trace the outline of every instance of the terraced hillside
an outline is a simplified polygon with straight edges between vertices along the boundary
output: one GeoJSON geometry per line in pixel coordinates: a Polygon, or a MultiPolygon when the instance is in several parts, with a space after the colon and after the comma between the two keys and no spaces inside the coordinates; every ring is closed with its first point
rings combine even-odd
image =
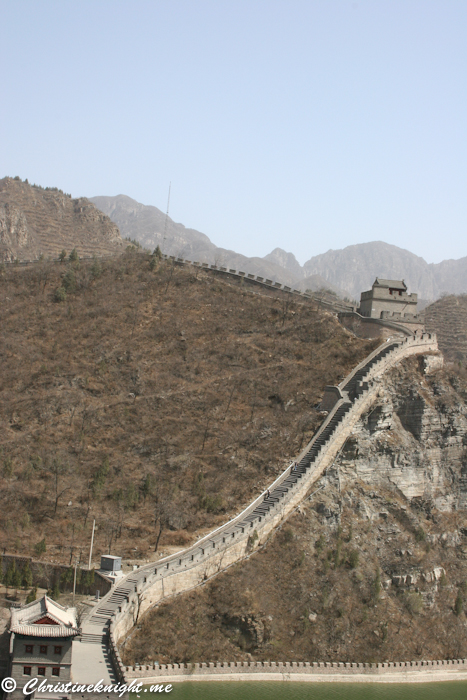
{"type": "Polygon", "coordinates": [[[159,548],[186,544],[248,503],[308,441],[321,418],[316,408],[326,384],[335,384],[375,346],[350,335],[332,315],[317,308],[312,301],[289,295],[265,297],[246,286],[232,286],[211,272],[190,266],[178,267],[144,253],[125,252],[122,256],[100,263],[60,264],[44,263],[25,269],[7,265],[0,278],[0,534],[4,548],[30,554],[45,537],[47,550],[43,556],[67,562],[72,552],[87,551],[93,517],[98,523],[95,556],[106,551],[137,559],[152,557],[160,534],[159,548]]]}
{"type": "Polygon", "coordinates": [[[62,250],[69,252],[75,247],[81,256],[90,257],[120,252],[124,246],[118,227],[86,198],[73,199],[56,188],[45,189],[22,181],[18,178],[6,177],[0,180],[0,261],[27,260],[36,260],[42,255],[45,259],[56,259],[62,250]]]}
{"type": "Polygon", "coordinates": [[[429,306],[424,311],[425,325],[428,331],[433,332],[437,334],[439,346],[448,361],[467,363],[467,295],[457,295],[451,295],[445,296],[429,306]]]}

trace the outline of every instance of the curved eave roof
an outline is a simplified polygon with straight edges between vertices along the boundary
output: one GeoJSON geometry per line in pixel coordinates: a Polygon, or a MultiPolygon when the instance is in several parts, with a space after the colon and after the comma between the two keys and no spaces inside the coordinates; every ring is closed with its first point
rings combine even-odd
{"type": "Polygon", "coordinates": [[[396,280],[377,278],[376,279],[374,284],[378,286],[398,289],[403,290],[407,290],[407,286],[403,280],[396,280]]]}
{"type": "Polygon", "coordinates": [[[30,637],[53,638],[67,638],[76,636],[79,634],[79,630],[75,628],[69,627],[50,625],[15,625],[10,627],[10,631],[19,634],[30,637]]]}

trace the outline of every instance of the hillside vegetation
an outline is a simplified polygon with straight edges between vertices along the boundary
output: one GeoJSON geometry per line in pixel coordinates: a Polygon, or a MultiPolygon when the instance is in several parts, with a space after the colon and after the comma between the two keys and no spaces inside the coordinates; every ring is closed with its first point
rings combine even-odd
{"type": "Polygon", "coordinates": [[[437,334],[439,346],[447,360],[465,365],[467,361],[467,295],[446,295],[425,309],[423,313],[427,330],[437,334]]]}
{"type": "Polygon", "coordinates": [[[95,555],[105,551],[141,559],[154,554],[155,545],[180,547],[206,528],[214,526],[248,503],[306,444],[321,419],[315,408],[327,383],[336,383],[375,346],[352,336],[331,315],[291,295],[264,298],[246,287],[234,287],[209,272],[194,268],[178,268],[135,250],[105,262],[38,263],[25,269],[6,265],[0,275],[0,530],[2,546],[8,551],[39,554],[43,558],[67,562],[74,552],[86,557],[93,517],[97,523],[95,555]]]}

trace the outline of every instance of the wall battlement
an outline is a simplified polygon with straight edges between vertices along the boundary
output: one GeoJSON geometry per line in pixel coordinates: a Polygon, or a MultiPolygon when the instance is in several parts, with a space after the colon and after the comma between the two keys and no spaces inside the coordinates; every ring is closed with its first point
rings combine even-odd
{"type": "Polygon", "coordinates": [[[309,680],[314,681],[320,679],[325,680],[336,679],[340,676],[342,681],[349,680],[357,680],[356,676],[366,675],[368,681],[375,681],[377,676],[389,681],[387,677],[393,676],[395,681],[402,676],[404,680],[411,680],[425,681],[427,673],[445,674],[454,678],[467,677],[467,659],[453,659],[449,660],[427,660],[403,662],[367,663],[333,662],[228,662],[157,665],[159,664],[125,667],[127,680],[137,679],[143,683],[194,680],[290,680],[291,675],[297,680],[309,680]]]}

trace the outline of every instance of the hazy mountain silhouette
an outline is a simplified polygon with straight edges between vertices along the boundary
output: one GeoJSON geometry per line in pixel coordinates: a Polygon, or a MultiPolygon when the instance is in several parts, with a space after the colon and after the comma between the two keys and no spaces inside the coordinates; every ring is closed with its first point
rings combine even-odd
{"type": "Polygon", "coordinates": [[[409,251],[381,241],[358,244],[311,257],[302,267],[293,254],[278,247],[264,257],[246,257],[234,251],[216,247],[205,234],[175,222],[156,207],[141,204],[123,194],[113,197],[94,197],[90,200],[113,221],[117,224],[123,236],[135,239],[150,250],[159,245],[164,253],[203,262],[214,263],[227,267],[266,277],[301,290],[328,287],[358,300],[361,291],[370,288],[376,276],[387,278],[404,279],[411,292],[417,292],[422,299],[434,300],[444,292],[459,294],[467,292],[467,257],[456,260],[446,260],[437,264],[429,264],[422,258],[409,251]]]}

